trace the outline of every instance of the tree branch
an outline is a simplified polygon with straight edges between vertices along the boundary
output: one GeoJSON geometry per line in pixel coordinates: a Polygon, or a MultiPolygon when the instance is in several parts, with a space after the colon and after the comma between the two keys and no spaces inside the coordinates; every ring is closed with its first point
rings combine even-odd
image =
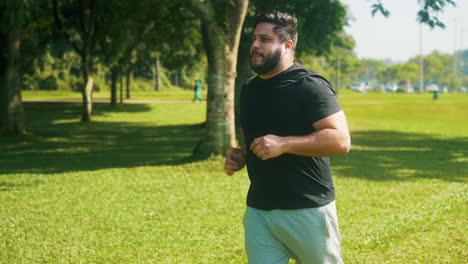
{"type": "Polygon", "coordinates": [[[60,18],[58,9],[58,5],[57,0],[52,0],[53,9],[54,21],[58,31],[64,35],[66,42],[68,42],[77,53],[79,54],[82,52],[81,51],[76,44],[77,43],[72,42],[71,39],[70,35],[64,30],[63,29],[63,24],[60,18]]]}
{"type": "Polygon", "coordinates": [[[202,21],[212,23],[213,21],[213,13],[214,15],[213,5],[211,1],[207,0],[204,1],[198,0],[189,0],[190,1],[189,3],[191,11],[202,21]]]}
{"type": "Polygon", "coordinates": [[[230,36],[229,43],[234,44],[235,40],[239,38],[242,30],[242,26],[244,22],[246,12],[249,4],[249,0],[233,0],[233,8],[230,8],[228,12],[228,20],[229,22],[226,28],[227,32],[226,33],[227,36],[230,36]]]}
{"type": "Polygon", "coordinates": [[[81,29],[81,30],[85,36],[87,35],[86,26],[85,27],[84,16],[85,16],[84,11],[84,3],[83,5],[84,0],[80,0],[79,3],[79,12],[80,10],[79,22],[81,29]]]}
{"type": "MultiPolygon", "coordinates": [[[[437,16],[438,14],[443,13],[444,9],[451,5],[451,6],[456,7],[456,4],[454,0],[418,0],[422,5],[420,9],[417,14],[417,18],[419,23],[426,24],[431,28],[438,27],[444,29],[445,25],[437,16]]],[[[386,10],[381,0],[373,0],[374,4],[371,5],[372,16],[375,16],[376,13],[381,13],[384,17],[388,17],[391,13],[387,10],[386,10]]]]}

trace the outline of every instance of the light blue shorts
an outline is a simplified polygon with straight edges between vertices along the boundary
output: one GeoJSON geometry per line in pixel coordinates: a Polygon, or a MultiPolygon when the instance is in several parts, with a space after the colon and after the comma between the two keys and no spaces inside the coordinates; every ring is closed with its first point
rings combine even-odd
{"type": "Polygon", "coordinates": [[[249,264],[287,264],[290,259],[295,259],[297,263],[306,264],[335,263],[343,263],[340,254],[340,237],[336,212],[335,201],[325,206],[317,208],[312,208],[293,210],[279,210],[265,211],[247,207],[244,217],[245,237],[245,245],[249,264]]]}

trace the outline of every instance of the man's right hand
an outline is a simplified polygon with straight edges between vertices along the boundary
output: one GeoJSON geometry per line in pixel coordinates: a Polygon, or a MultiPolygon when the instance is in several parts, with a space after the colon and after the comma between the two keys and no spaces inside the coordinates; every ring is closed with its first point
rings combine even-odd
{"type": "Polygon", "coordinates": [[[231,176],[232,175],[236,172],[240,170],[245,166],[246,162],[243,152],[241,149],[231,147],[228,153],[226,154],[225,165],[224,169],[227,175],[231,176]]]}

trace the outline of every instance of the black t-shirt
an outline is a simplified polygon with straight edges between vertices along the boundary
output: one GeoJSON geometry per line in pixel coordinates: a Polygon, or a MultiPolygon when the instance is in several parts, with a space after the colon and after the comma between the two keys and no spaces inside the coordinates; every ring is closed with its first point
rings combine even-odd
{"type": "Polygon", "coordinates": [[[301,65],[296,63],[283,72],[269,79],[261,79],[257,76],[246,82],[242,89],[240,101],[240,118],[247,148],[247,168],[251,184],[248,192],[247,201],[248,206],[263,210],[284,209],[295,209],[319,207],[332,202],[335,198],[334,189],[328,157],[308,157],[290,154],[284,154],[278,157],[267,160],[261,160],[250,150],[249,146],[255,138],[271,134],[279,136],[296,136],[309,135],[315,131],[313,123],[340,111],[341,107],[331,86],[325,78],[307,69],[301,65]]]}

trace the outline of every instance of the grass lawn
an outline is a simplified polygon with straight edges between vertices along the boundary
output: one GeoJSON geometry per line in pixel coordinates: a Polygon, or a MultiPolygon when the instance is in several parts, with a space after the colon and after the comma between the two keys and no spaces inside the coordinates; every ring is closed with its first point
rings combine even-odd
{"type": "MultiPolygon", "coordinates": [[[[29,134],[23,138],[0,137],[0,263],[246,263],[243,241],[242,217],[245,207],[245,196],[249,184],[245,169],[232,177],[224,176],[222,157],[200,160],[192,159],[191,152],[202,132],[206,103],[150,104],[124,104],[114,108],[106,104],[95,104],[93,122],[89,124],[80,124],[80,103],[25,103],[29,134]]],[[[468,227],[468,95],[440,95],[439,101],[433,101],[430,95],[390,94],[358,94],[343,90],[340,100],[346,112],[352,134],[353,147],[349,155],[332,158],[342,241],[342,253],[345,263],[467,263],[468,227]]],[[[51,98],[44,93],[40,98],[51,98]]]]}
{"type": "MultiPolygon", "coordinates": [[[[175,88],[166,88],[163,90],[157,92],[155,91],[131,91],[131,99],[134,100],[192,100],[194,96],[194,92],[191,90],[184,89],[173,87],[175,88]]],[[[22,91],[22,97],[26,100],[30,99],[34,100],[45,99],[53,99],[57,100],[66,99],[77,99],[81,101],[82,97],[80,92],[73,92],[57,90],[58,91],[44,91],[39,90],[35,91],[22,91]]],[[[108,100],[110,101],[110,91],[94,91],[93,94],[93,99],[108,100]]],[[[202,98],[206,99],[206,89],[202,91],[202,98]]],[[[117,91],[117,101],[121,100],[120,99],[120,95],[117,91]]],[[[126,100],[124,94],[124,101],[126,100]]]]}

